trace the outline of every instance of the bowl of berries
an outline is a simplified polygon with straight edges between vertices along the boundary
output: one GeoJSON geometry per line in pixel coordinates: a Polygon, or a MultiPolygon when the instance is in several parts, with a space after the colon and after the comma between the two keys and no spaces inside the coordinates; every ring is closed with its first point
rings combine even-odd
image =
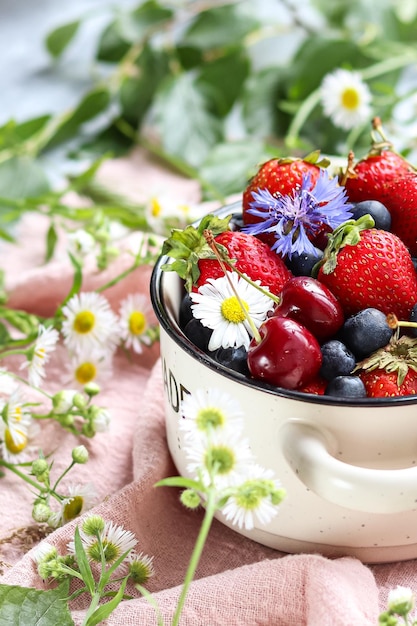
{"type": "Polygon", "coordinates": [[[243,408],[245,431],[255,458],[278,475],[287,493],[278,515],[266,525],[238,531],[260,543],[287,552],[317,552],[330,556],[351,555],[370,563],[417,558],[417,279],[414,258],[417,254],[417,173],[392,147],[381,142],[356,164],[351,153],[346,170],[333,175],[316,153],[304,158],[272,159],[261,166],[242,194],[242,200],[218,210],[182,230],[174,230],[165,242],[151,279],[151,299],[159,321],[168,446],[180,475],[188,475],[181,434],[182,402],[187,395],[214,388],[237,399],[243,408]]]}

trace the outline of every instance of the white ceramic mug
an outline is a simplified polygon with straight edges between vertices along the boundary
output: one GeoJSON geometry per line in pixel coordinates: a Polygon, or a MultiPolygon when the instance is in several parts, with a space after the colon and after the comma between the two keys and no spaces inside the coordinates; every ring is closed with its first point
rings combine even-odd
{"type": "MultiPolygon", "coordinates": [[[[163,369],[167,436],[168,446],[179,473],[187,476],[186,461],[181,442],[181,402],[185,395],[201,388],[216,388],[226,391],[239,401],[244,411],[245,431],[256,459],[262,466],[273,470],[287,492],[278,514],[268,525],[255,527],[252,531],[235,530],[265,545],[287,552],[316,552],[329,556],[352,555],[370,563],[417,558],[417,396],[350,400],[326,396],[319,396],[264,386],[216,363],[192,344],[184,335],[178,325],[178,312],[183,293],[181,281],[174,272],[162,272],[161,265],[170,261],[167,257],[161,257],[154,267],[151,283],[151,299],[160,324],[161,336],[161,361],[163,369]]],[[[220,210],[218,214],[223,217],[241,208],[235,204],[220,210]]],[[[220,513],[218,519],[230,526],[220,513]]]]}

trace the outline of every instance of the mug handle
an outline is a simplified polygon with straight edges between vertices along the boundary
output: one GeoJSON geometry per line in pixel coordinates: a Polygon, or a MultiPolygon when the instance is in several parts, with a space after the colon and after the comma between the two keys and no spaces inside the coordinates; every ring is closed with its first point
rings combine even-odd
{"type": "Polygon", "coordinates": [[[329,432],[325,432],[310,422],[296,419],[291,419],[284,423],[280,432],[280,442],[284,457],[294,472],[307,488],[320,497],[334,504],[353,510],[379,514],[398,513],[417,509],[417,466],[398,469],[378,469],[356,466],[336,459],[332,453],[336,450],[335,439],[329,432]]]}

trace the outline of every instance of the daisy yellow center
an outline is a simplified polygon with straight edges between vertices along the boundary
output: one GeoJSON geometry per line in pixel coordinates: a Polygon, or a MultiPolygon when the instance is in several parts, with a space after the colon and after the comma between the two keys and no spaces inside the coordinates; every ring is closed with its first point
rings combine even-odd
{"type": "Polygon", "coordinates": [[[220,408],[214,407],[207,407],[199,410],[196,416],[196,423],[199,429],[206,432],[209,428],[217,428],[223,426],[225,422],[225,418],[224,414],[220,408]]]}
{"type": "Polygon", "coordinates": [[[94,380],[97,374],[97,370],[94,364],[89,362],[85,362],[78,366],[75,371],[75,377],[78,383],[84,385],[94,380]]]}
{"type": "Polygon", "coordinates": [[[95,324],[95,315],[90,311],[82,311],[76,315],[73,325],[74,331],[80,334],[86,334],[90,332],[94,328],[95,324]]]}
{"type": "Polygon", "coordinates": [[[144,331],[146,327],[146,317],[141,311],[135,311],[130,314],[129,320],[129,330],[131,334],[136,335],[141,335],[144,331]]]}
{"type": "Polygon", "coordinates": [[[224,318],[228,321],[232,323],[238,324],[243,322],[246,318],[245,311],[248,311],[249,307],[245,301],[242,301],[243,309],[239,301],[236,296],[231,296],[223,301],[221,305],[221,312],[224,318]]]}
{"type": "Polygon", "coordinates": [[[343,91],[341,99],[342,105],[345,109],[353,110],[357,109],[360,103],[360,99],[357,90],[353,88],[347,88],[343,91]]]}
{"type": "Polygon", "coordinates": [[[230,448],[221,445],[214,447],[208,449],[206,456],[206,466],[209,466],[214,469],[217,474],[227,474],[235,467],[236,461],[234,451],[230,448]]]}
{"type": "MultiPolygon", "coordinates": [[[[106,563],[110,563],[114,561],[121,555],[119,547],[115,544],[104,539],[103,538],[102,545],[106,563]]],[[[98,542],[94,542],[87,548],[87,552],[90,558],[95,561],[101,563],[101,557],[100,546],[98,542]]]]}
{"type": "Polygon", "coordinates": [[[162,207],[160,203],[157,198],[152,198],[151,203],[151,214],[153,217],[157,217],[161,214],[162,210],[162,207]]]}
{"type": "Polygon", "coordinates": [[[26,447],[28,442],[28,438],[26,433],[22,431],[15,431],[20,435],[18,440],[20,441],[16,442],[12,435],[10,430],[6,427],[4,435],[4,442],[7,449],[10,453],[14,454],[18,454],[23,451],[26,447]]]}
{"type": "Polygon", "coordinates": [[[45,349],[43,348],[38,348],[35,352],[36,357],[38,357],[40,359],[44,359],[45,355],[45,349]]]}
{"type": "Polygon", "coordinates": [[[249,510],[253,510],[257,508],[260,504],[262,500],[266,495],[265,490],[261,488],[255,483],[251,481],[246,481],[240,488],[236,497],[236,501],[238,506],[243,509],[249,510]]]}
{"type": "Polygon", "coordinates": [[[13,420],[16,422],[20,422],[22,418],[22,411],[20,406],[16,406],[14,409],[13,416],[13,420]]]}
{"type": "Polygon", "coordinates": [[[73,497],[70,502],[65,505],[63,509],[63,517],[66,522],[70,521],[74,519],[79,516],[83,508],[84,502],[84,498],[78,494],[77,496],[73,497]]]}

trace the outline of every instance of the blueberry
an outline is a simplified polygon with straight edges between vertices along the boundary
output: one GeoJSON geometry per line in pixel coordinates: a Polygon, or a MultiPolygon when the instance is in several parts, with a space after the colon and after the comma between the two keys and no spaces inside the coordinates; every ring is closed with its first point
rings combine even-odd
{"type": "Polygon", "coordinates": [[[322,358],[322,365],[320,371],[321,376],[329,381],[338,376],[345,376],[351,373],[356,365],[356,360],[354,355],[347,346],[337,339],[329,340],[321,346],[322,358]]]}
{"type": "Polygon", "coordinates": [[[203,352],[208,352],[208,346],[212,332],[212,330],[202,325],[200,321],[193,317],[186,325],[183,331],[186,336],[196,347],[200,348],[203,352]]]}
{"type": "MultiPolygon", "coordinates": [[[[417,302],[413,307],[410,313],[409,320],[411,322],[417,323],[417,302]]],[[[409,334],[413,336],[413,337],[417,337],[417,328],[409,327],[408,330],[409,334]]]]}
{"type": "Polygon", "coordinates": [[[193,314],[191,308],[192,303],[191,295],[187,292],[183,298],[180,304],[179,313],[179,322],[180,328],[184,329],[188,322],[193,318],[193,314]]]}
{"type": "Polygon", "coordinates": [[[367,396],[365,387],[361,379],[357,376],[351,375],[353,376],[338,376],[332,379],[327,386],[325,391],[325,395],[347,398],[364,398],[367,396]]]}
{"type": "Polygon", "coordinates": [[[306,253],[300,254],[294,253],[291,258],[286,259],[286,264],[294,276],[311,276],[313,268],[323,257],[323,251],[315,248],[316,253],[306,253]]]}
{"type": "Polygon", "coordinates": [[[233,213],[231,216],[229,223],[230,229],[233,231],[241,231],[245,225],[243,219],[242,213],[233,213]]]}
{"type": "Polygon", "coordinates": [[[375,228],[389,231],[391,227],[391,214],[384,204],[375,200],[367,200],[355,204],[351,210],[352,212],[353,219],[357,220],[362,216],[368,214],[372,216],[375,222],[375,228]]]}
{"type": "Polygon", "coordinates": [[[221,347],[214,351],[208,353],[215,361],[232,370],[243,374],[249,377],[249,370],[247,362],[247,351],[244,346],[236,348],[223,348],[221,347]]]}
{"type": "Polygon", "coordinates": [[[346,319],[341,332],[341,339],[350,349],[358,360],[365,358],[378,349],[388,344],[391,338],[393,331],[389,326],[386,320],[386,315],[380,310],[373,308],[366,308],[346,319]]]}

